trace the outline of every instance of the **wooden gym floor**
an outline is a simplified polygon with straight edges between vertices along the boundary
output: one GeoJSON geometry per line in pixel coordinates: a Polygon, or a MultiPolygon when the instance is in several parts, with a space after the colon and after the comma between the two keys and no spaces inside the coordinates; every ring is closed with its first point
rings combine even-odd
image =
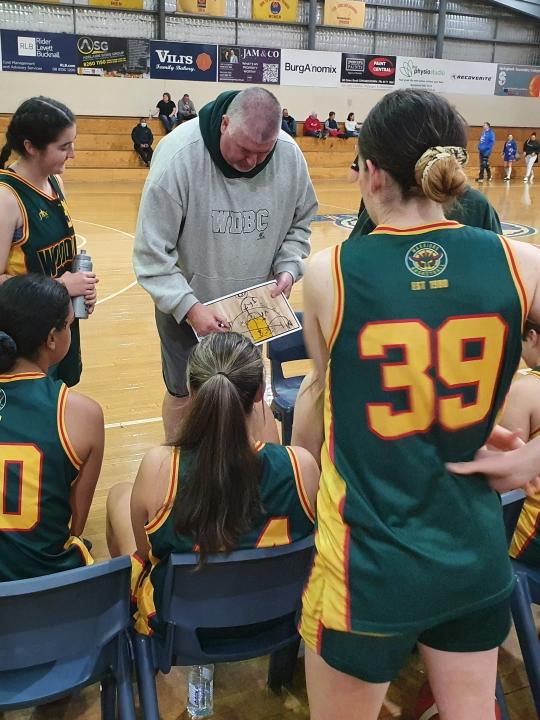
{"type": "MultiPolygon", "coordinates": [[[[106,448],[103,468],[85,533],[93,542],[94,556],[98,560],[108,557],[105,541],[105,504],[108,489],[118,481],[133,480],[143,454],[152,446],[162,441],[161,406],[164,390],[161,374],[159,347],[150,297],[135,283],[131,261],[132,246],[142,182],[80,182],[66,178],[67,197],[81,246],[92,256],[100,281],[98,306],[92,318],[82,323],[84,374],[79,389],[97,400],[104,409],[106,428],[106,448]]],[[[218,666],[215,677],[215,720],[289,720],[309,717],[302,662],[299,666],[293,689],[278,696],[271,695],[265,688],[266,660],[218,666]]],[[[313,224],[313,251],[343,241],[348,235],[360,201],[358,188],[341,180],[321,180],[316,183],[321,218],[313,224]]],[[[520,179],[504,185],[500,180],[480,186],[505,221],[540,228],[540,176],[537,185],[525,185],[520,179]]],[[[535,715],[517,644],[512,636],[501,651],[500,670],[511,715],[516,720],[533,720],[535,715]]],[[[99,690],[94,686],[69,699],[36,709],[6,713],[5,720],[96,720],[100,717],[99,690]]],[[[425,678],[419,660],[414,656],[392,687],[380,717],[412,720],[415,696],[425,678]]],[[[175,668],[169,676],[161,676],[158,685],[162,719],[169,720],[184,717],[185,685],[183,671],[175,668]]],[[[302,294],[300,285],[293,290],[292,302],[295,309],[302,309],[302,294]]],[[[540,243],[539,235],[522,236],[525,241],[540,243]]]]}

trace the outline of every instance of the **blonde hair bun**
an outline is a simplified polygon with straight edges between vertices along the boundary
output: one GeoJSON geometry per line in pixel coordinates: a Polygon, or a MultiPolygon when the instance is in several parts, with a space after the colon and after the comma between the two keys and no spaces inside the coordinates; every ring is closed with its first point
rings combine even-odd
{"type": "Polygon", "coordinates": [[[425,196],[429,199],[442,204],[450,202],[461,196],[467,187],[467,178],[463,168],[469,158],[467,152],[463,147],[446,146],[435,146],[424,152],[415,165],[415,180],[425,196]]]}

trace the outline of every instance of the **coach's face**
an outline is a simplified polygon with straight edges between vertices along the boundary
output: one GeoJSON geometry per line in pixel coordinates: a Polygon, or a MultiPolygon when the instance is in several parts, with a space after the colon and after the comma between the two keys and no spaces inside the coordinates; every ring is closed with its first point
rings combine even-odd
{"type": "Polygon", "coordinates": [[[224,115],[221,126],[220,150],[223,157],[228,164],[240,172],[249,172],[264,161],[272,150],[278,137],[263,143],[255,143],[243,129],[236,127],[232,132],[228,116],[224,115]]]}

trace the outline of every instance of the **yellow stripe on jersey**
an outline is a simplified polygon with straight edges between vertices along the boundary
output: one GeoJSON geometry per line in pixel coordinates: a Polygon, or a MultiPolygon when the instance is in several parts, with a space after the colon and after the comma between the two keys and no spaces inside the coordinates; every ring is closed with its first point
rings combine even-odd
{"type": "Polygon", "coordinates": [[[463,227],[463,225],[455,221],[448,220],[440,222],[408,228],[396,228],[394,227],[381,225],[376,227],[370,234],[408,235],[417,235],[441,229],[458,229],[463,227]]]}
{"type": "Polygon", "coordinates": [[[75,536],[70,536],[64,545],[64,549],[68,549],[74,546],[79,550],[86,566],[94,564],[94,560],[88,549],[83,541],[79,537],[75,536]]]}
{"type": "Polygon", "coordinates": [[[281,517],[273,517],[268,520],[255,544],[255,548],[266,548],[287,545],[292,543],[289,519],[286,515],[281,517]]]}
{"type": "Polygon", "coordinates": [[[27,211],[16,190],[11,186],[5,183],[0,182],[0,186],[10,191],[17,201],[21,215],[22,221],[22,235],[20,239],[11,243],[6,265],[5,273],[9,275],[24,275],[28,273],[28,269],[26,263],[26,256],[22,248],[28,240],[29,234],[29,225],[27,211]]]}
{"type": "Polygon", "coordinates": [[[3,383],[14,382],[22,380],[32,380],[45,377],[45,374],[40,372],[29,372],[27,373],[5,374],[0,375],[0,382],[3,383]]]}
{"type": "Polygon", "coordinates": [[[83,462],[78,456],[70,441],[66,426],[65,417],[65,409],[69,388],[63,383],[59,395],[57,409],[57,421],[58,433],[64,450],[73,466],[79,471],[82,466],[83,462]]]}
{"type": "Polygon", "coordinates": [[[536,537],[540,523],[540,498],[536,496],[526,497],[512,540],[509,552],[510,556],[516,559],[522,554],[532,540],[536,537]]]}
{"type": "Polygon", "coordinates": [[[521,305],[522,319],[522,328],[523,328],[528,315],[528,300],[525,289],[519,271],[516,261],[508,240],[505,236],[499,235],[500,240],[507,259],[509,269],[512,276],[521,305]]]}
{"type": "Polygon", "coordinates": [[[154,601],[154,588],[151,578],[151,573],[155,566],[160,562],[150,551],[149,556],[149,562],[143,565],[141,570],[136,565],[142,563],[140,559],[135,553],[132,557],[132,570],[137,575],[134,587],[132,582],[132,591],[133,599],[137,604],[137,609],[134,615],[134,624],[136,632],[148,636],[154,634],[149,622],[157,613],[154,601]]]}
{"type": "Polygon", "coordinates": [[[334,303],[333,324],[331,333],[328,342],[328,349],[331,350],[340,330],[342,322],[344,309],[344,285],[340,262],[340,257],[341,245],[337,245],[332,249],[331,256],[332,270],[334,289],[334,303]]]}
{"type": "Polygon", "coordinates": [[[286,447],[287,452],[288,452],[293,470],[297,492],[301,505],[306,515],[311,522],[315,523],[315,512],[312,506],[304,485],[299,462],[295,452],[290,447],[286,447]]]}
{"type": "Polygon", "coordinates": [[[180,456],[180,449],[175,447],[171,449],[170,468],[169,481],[164,503],[162,507],[158,512],[155,517],[146,524],[145,529],[147,535],[159,529],[164,523],[168,517],[173,507],[177,492],[178,482],[178,472],[180,456]]]}
{"type": "MultiPolygon", "coordinates": [[[[8,175],[11,177],[15,177],[17,180],[33,190],[40,195],[45,198],[53,201],[57,199],[57,195],[53,188],[53,194],[49,194],[44,192],[36,186],[18,174],[13,173],[12,171],[0,170],[0,183],[1,181],[1,175],[8,175]]],[[[54,176],[58,180],[58,176],[54,176]]]]}

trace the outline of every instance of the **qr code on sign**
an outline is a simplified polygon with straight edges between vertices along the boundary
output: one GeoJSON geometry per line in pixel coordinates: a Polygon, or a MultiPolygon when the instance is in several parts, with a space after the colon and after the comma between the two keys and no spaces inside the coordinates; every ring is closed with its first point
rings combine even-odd
{"type": "Polygon", "coordinates": [[[263,63],[262,70],[262,83],[279,83],[279,66],[276,64],[271,64],[263,63]]]}

